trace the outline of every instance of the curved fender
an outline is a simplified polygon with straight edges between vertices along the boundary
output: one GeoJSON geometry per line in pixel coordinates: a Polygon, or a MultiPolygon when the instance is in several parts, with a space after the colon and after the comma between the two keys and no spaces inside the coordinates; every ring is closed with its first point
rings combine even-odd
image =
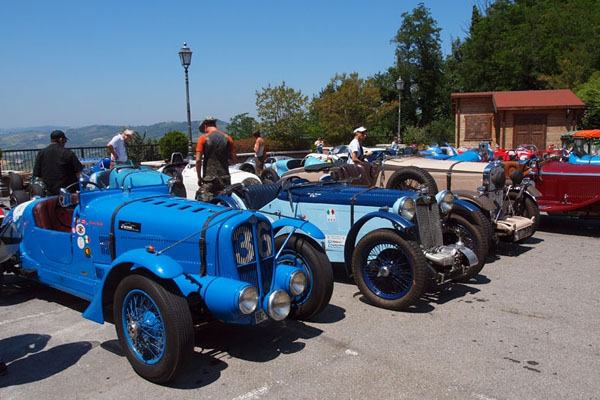
{"type": "MultiPolygon", "coordinates": [[[[106,270],[110,271],[113,267],[123,263],[130,263],[134,265],[132,269],[145,268],[155,275],[163,279],[172,279],[183,274],[183,269],[181,265],[168,256],[164,255],[157,255],[154,253],[149,253],[144,249],[134,249],[123,254],[114,260],[111,267],[106,270]]],[[[105,282],[110,273],[106,273],[101,281],[94,297],[89,305],[83,313],[83,317],[99,323],[104,323],[102,306],[103,302],[102,295],[105,282]]]]}
{"type": "Polygon", "coordinates": [[[165,279],[172,279],[184,273],[181,265],[170,257],[164,254],[157,255],[156,253],[150,253],[144,249],[133,249],[135,250],[128,251],[118,257],[113,261],[112,266],[118,265],[122,263],[134,263],[134,269],[141,268],[145,268],[160,278],[165,279]]]}
{"type": "Polygon", "coordinates": [[[534,199],[537,197],[541,197],[542,195],[542,194],[536,187],[532,186],[528,186],[526,190],[526,193],[533,197],[534,199]]]}
{"type": "Polygon", "coordinates": [[[405,232],[415,227],[413,223],[409,221],[397,214],[385,211],[376,211],[367,214],[354,223],[347,235],[344,247],[344,259],[347,273],[349,274],[350,270],[349,270],[352,254],[354,248],[357,235],[360,230],[365,223],[374,218],[379,218],[388,220],[400,226],[401,230],[405,232]]]}
{"type": "Polygon", "coordinates": [[[307,233],[311,237],[316,240],[321,240],[325,239],[325,236],[321,230],[316,226],[310,222],[298,219],[286,218],[282,218],[272,222],[272,226],[274,231],[276,231],[284,227],[294,227],[303,231],[307,233]]]}
{"type": "Polygon", "coordinates": [[[232,197],[224,195],[220,195],[213,197],[210,202],[213,204],[218,204],[218,200],[222,202],[228,206],[234,209],[240,209],[239,205],[232,198],[232,197]]]}
{"type": "Polygon", "coordinates": [[[496,208],[495,204],[486,196],[473,191],[463,190],[457,190],[452,192],[459,197],[458,202],[466,208],[468,208],[471,212],[476,210],[465,205],[467,203],[471,204],[475,203],[479,209],[479,210],[483,209],[489,211],[494,211],[496,208]]]}

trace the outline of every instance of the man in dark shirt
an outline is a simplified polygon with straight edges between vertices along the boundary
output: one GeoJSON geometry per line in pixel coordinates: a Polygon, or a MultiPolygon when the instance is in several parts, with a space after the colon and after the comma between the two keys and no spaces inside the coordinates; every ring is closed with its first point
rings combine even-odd
{"type": "Polygon", "coordinates": [[[59,194],[59,189],[64,188],[77,181],[83,169],[81,164],[74,153],[64,147],[68,139],[63,131],[55,130],[50,135],[51,141],[50,145],[38,153],[34,168],[33,175],[41,179],[44,184],[49,195],[55,195],[59,194]]]}
{"type": "Polygon", "coordinates": [[[207,116],[199,126],[200,133],[205,133],[199,137],[196,149],[196,168],[198,179],[199,190],[196,194],[196,199],[208,202],[223,189],[231,184],[229,169],[229,159],[236,160],[233,141],[231,137],[216,128],[217,119],[207,116]]]}

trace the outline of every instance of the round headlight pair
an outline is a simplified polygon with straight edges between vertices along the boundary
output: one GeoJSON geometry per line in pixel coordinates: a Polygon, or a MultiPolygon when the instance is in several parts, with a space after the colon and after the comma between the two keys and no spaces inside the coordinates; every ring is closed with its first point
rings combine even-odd
{"type": "Polygon", "coordinates": [[[439,209],[443,216],[449,214],[452,209],[454,202],[454,197],[453,193],[447,190],[445,190],[440,192],[436,195],[436,199],[438,203],[439,209]]]}
{"type": "Polygon", "coordinates": [[[399,215],[408,220],[412,220],[414,218],[416,211],[416,204],[413,198],[405,196],[398,199],[394,204],[393,208],[399,215]]]}

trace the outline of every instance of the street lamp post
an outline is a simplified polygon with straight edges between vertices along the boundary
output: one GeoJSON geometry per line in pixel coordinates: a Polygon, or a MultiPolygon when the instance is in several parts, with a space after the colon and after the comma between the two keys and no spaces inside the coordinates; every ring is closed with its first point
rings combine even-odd
{"type": "Polygon", "coordinates": [[[190,109],[189,90],[188,69],[191,63],[192,53],[185,42],[179,53],[181,63],[184,68],[185,72],[186,100],[187,104],[187,122],[189,139],[188,146],[188,160],[191,160],[193,157],[193,146],[192,139],[191,120],[190,109]]]}
{"type": "Polygon", "coordinates": [[[398,122],[398,138],[400,143],[404,143],[403,142],[401,134],[401,103],[402,91],[404,87],[404,82],[400,76],[397,81],[395,83],[397,88],[399,92],[399,101],[398,122]]]}

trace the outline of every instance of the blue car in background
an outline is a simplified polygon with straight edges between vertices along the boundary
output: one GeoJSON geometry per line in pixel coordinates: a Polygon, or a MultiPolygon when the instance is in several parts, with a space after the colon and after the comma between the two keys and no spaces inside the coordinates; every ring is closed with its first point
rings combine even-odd
{"type": "Polygon", "coordinates": [[[145,379],[158,383],[170,382],[184,367],[194,350],[194,326],[202,322],[216,319],[229,324],[254,325],[269,320],[281,321],[289,315],[299,319],[313,318],[327,306],[333,289],[331,266],[321,246],[325,236],[314,225],[299,219],[280,219],[272,222],[262,214],[204,203],[170,195],[171,178],[156,171],[125,166],[102,172],[97,181],[83,180],[61,191],[60,195],[34,199],[16,206],[5,216],[0,229],[0,279],[5,272],[29,278],[90,301],[82,316],[98,323],[113,319],[122,349],[135,371],[145,379]],[[283,234],[284,228],[294,233],[283,234]]]}
{"type": "Polygon", "coordinates": [[[272,221],[277,221],[285,216],[293,216],[312,222],[326,235],[325,250],[332,263],[344,263],[347,275],[352,275],[363,296],[371,303],[379,307],[395,310],[403,310],[415,304],[423,295],[427,281],[431,278],[439,284],[455,281],[463,281],[475,277],[483,267],[488,249],[484,233],[462,216],[449,212],[457,207],[464,207],[468,213],[471,205],[455,199],[452,193],[446,190],[431,195],[425,187],[420,191],[406,191],[354,186],[337,182],[311,183],[301,179],[293,179],[286,181],[249,187],[231,187],[228,194],[217,197],[213,201],[228,205],[233,208],[259,210],[272,221]]]}

